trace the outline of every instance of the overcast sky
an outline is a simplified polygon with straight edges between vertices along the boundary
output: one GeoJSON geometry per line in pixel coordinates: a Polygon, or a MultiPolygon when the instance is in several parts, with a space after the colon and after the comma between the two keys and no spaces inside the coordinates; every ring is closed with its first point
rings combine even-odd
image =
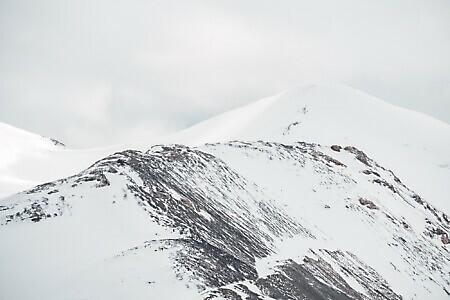
{"type": "Polygon", "coordinates": [[[0,0],[0,121],[57,139],[72,147],[80,148],[147,139],[178,130],[221,112],[282,91],[291,87],[313,82],[334,82],[351,86],[395,104],[423,112],[450,124],[450,1],[381,0],[363,1],[288,0],[160,1],[50,1],[0,0]]]}

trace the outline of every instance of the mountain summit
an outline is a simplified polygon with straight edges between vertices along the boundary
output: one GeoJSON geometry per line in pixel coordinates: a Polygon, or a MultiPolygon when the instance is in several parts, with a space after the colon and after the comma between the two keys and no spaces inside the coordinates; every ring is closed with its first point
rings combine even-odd
{"type": "Polygon", "coordinates": [[[450,203],[448,198],[450,188],[450,125],[420,113],[398,107],[349,87],[331,84],[313,84],[292,89],[278,95],[257,101],[207,120],[163,141],[167,141],[195,145],[211,142],[221,142],[233,140],[255,141],[260,140],[287,143],[303,141],[325,144],[349,144],[363,149],[382,164],[391,167],[410,186],[419,192],[430,201],[444,210],[450,213],[450,203]]]}

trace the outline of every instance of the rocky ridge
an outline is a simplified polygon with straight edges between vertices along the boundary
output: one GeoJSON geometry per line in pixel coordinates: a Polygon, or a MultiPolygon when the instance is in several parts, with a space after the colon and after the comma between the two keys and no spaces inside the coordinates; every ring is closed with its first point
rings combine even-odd
{"type": "MultiPolygon", "coordinates": [[[[77,205],[98,199],[100,207],[111,207],[122,201],[133,201],[148,217],[149,222],[172,234],[151,236],[140,244],[132,245],[107,260],[115,262],[128,259],[136,254],[151,258],[155,252],[169,252],[170,269],[179,281],[187,282],[186,288],[195,291],[200,299],[419,299],[427,295],[450,296],[450,259],[448,253],[449,218],[407,187],[389,170],[379,165],[359,149],[349,146],[326,146],[304,143],[283,144],[279,143],[234,141],[191,148],[180,145],[156,145],[146,152],[128,150],[108,156],[77,175],[42,185],[4,200],[0,209],[1,230],[21,226],[35,226],[58,219],[64,222],[77,214],[77,205]]],[[[152,285],[153,281],[142,280],[141,285],[152,285]]],[[[103,217],[100,209],[94,213],[98,219],[103,217]]],[[[85,297],[92,297],[88,291],[80,291],[85,297]]]]}

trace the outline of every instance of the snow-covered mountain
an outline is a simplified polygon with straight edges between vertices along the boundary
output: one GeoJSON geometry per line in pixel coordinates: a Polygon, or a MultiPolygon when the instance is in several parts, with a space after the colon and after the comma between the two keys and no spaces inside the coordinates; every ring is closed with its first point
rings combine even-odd
{"type": "Polygon", "coordinates": [[[318,143],[326,145],[337,144],[353,145],[365,151],[382,164],[388,166],[401,176],[406,184],[418,192],[430,202],[450,214],[450,202],[448,198],[450,189],[450,125],[420,113],[400,108],[351,88],[332,84],[314,84],[293,89],[275,96],[257,101],[245,106],[212,118],[174,135],[137,144],[118,145],[96,149],[76,150],[58,147],[54,148],[50,140],[1,123],[0,136],[4,142],[0,144],[0,150],[5,158],[0,164],[0,197],[12,194],[41,183],[72,175],[87,167],[93,162],[113,152],[129,149],[147,150],[151,145],[176,143],[192,146],[199,146],[205,143],[224,142],[232,140],[255,141],[260,140],[287,143],[302,141],[318,143]]]}
{"type": "Polygon", "coordinates": [[[1,210],[0,249],[2,293],[7,299],[145,299],[290,299],[420,299],[444,299],[449,296],[450,257],[448,251],[449,218],[408,188],[390,171],[377,164],[358,149],[351,147],[345,149],[301,143],[290,145],[265,142],[231,142],[192,148],[181,146],[154,146],[148,152],[132,151],[119,152],[99,161],[78,175],[43,185],[3,200],[1,210]]]}
{"type": "MultiPolygon", "coordinates": [[[[29,162],[29,168],[46,165],[49,176],[67,177],[40,185],[0,200],[0,298],[11,299],[450,299],[449,216],[444,199],[448,174],[449,126],[425,116],[394,107],[374,98],[348,88],[326,85],[314,85],[284,93],[219,116],[163,140],[164,144],[151,146],[140,145],[108,155],[114,148],[80,151],[50,147],[24,148],[28,156],[39,151],[46,154],[29,162]],[[434,194],[428,190],[423,182],[436,189],[434,194]]],[[[17,158],[9,167],[9,172],[26,163],[17,158]]]]}

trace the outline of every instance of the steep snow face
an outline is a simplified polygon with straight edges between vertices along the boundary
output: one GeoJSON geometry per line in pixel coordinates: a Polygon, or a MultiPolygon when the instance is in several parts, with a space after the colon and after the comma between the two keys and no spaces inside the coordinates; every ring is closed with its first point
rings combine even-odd
{"type": "Polygon", "coordinates": [[[60,142],[31,133],[0,122],[0,198],[28,189],[38,184],[69,176],[86,168],[95,161],[115,151],[120,147],[109,147],[101,149],[83,150],[74,150],[68,149],[60,142]]]}
{"type": "Polygon", "coordinates": [[[316,84],[290,90],[281,94],[255,102],[205,121],[165,140],[167,141],[195,145],[211,142],[220,142],[233,140],[268,141],[288,143],[302,141],[329,144],[352,145],[364,150],[382,164],[392,169],[403,179],[406,184],[420,193],[429,201],[450,213],[450,202],[448,198],[450,190],[450,129],[449,125],[422,114],[397,107],[351,88],[336,85],[316,84]]]}
{"type": "Polygon", "coordinates": [[[448,216],[431,205],[405,186],[393,173],[379,165],[356,148],[328,147],[305,143],[285,144],[262,142],[233,142],[203,146],[195,149],[182,146],[156,146],[147,152],[125,151],[106,157],[78,175],[43,185],[23,193],[3,199],[0,208],[0,266],[0,278],[2,297],[18,299],[40,298],[51,299],[140,299],[157,298],[182,299],[372,299],[447,299],[450,293],[448,239],[450,227],[448,216]]]}

